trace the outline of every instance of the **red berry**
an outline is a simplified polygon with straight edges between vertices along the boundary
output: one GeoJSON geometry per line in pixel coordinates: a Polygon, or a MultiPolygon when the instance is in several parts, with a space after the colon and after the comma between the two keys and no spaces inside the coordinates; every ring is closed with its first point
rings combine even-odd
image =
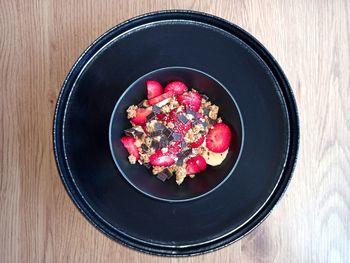
{"type": "Polygon", "coordinates": [[[202,156],[198,155],[194,157],[193,157],[188,160],[187,160],[186,164],[186,168],[187,174],[195,174],[200,172],[206,169],[206,162],[204,158],[202,156]]]}
{"type": "Polygon", "coordinates": [[[197,141],[193,142],[188,145],[190,148],[197,148],[202,145],[202,142],[203,144],[205,138],[204,138],[203,134],[197,141]]]}
{"type": "Polygon", "coordinates": [[[150,99],[151,99],[160,95],[163,93],[163,89],[160,83],[154,80],[148,80],[146,81],[147,93],[147,98],[150,99]]]}
{"type": "Polygon", "coordinates": [[[173,94],[178,95],[182,94],[187,91],[187,87],[183,82],[179,81],[172,81],[174,82],[170,82],[165,88],[165,92],[173,92],[173,94]]]}
{"type": "Polygon", "coordinates": [[[194,111],[198,111],[201,105],[201,97],[199,93],[197,92],[190,92],[187,94],[179,95],[177,98],[178,102],[183,105],[194,111]]]}
{"type": "Polygon", "coordinates": [[[138,149],[135,145],[135,138],[127,136],[125,136],[121,138],[121,142],[128,152],[130,154],[136,157],[137,161],[140,157],[140,155],[138,149]]]}
{"type": "Polygon", "coordinates": [[[175,163],[175,161],[173,157],[168,153],[162,153],[162,151],[161,150],[157,150],[154,154],[152,154],[149,158],[151,165],[155,166],[159,166],[166,167],[171,165],[175,163]]]}
{"type": "Polygon", "coordinates": [[[221,153],[227,150],[230,144],[231,138],[232,136],[230,128],[225,124],[223,123],[218,123],[214,125],[213,126],[209,131],[206,138],[206,147],[211,151],[217,153],[221,153]]]}
{"type": "Polygon", "coordinates": [[[163,120],[166,116],[166,114],[160,113],[156,115],[156,118],[159,120],[163,120]]]}
{"type": "Polygon", "coordinates": [[[169,98],[174,95],[173,92],[166,92],[158,96],[148,100],[148,104],[150,105],[154,105],[168,98],[169,98]]]}
{"type": "Polygon", "coordinates": [[[147,116],[152,112],[151,108],[138,108],[136,111],[136,116],[131,119],[131,123],[132,122],[137,125],[142,125],[146,124],[147,120],[147,116]]]}
{"type": "Polygon", "coordinates": [[[179,140],[177,141],[182,141],[184,136],[188,130],[192,127],[192,123],[190,120],[185,124],[181,122],[178,120],[178,116],[182,114],[187,114],[182,110],[178,112],[177,113],[177,109],[172,109],[174,110],[171,110],[166,120],[167,123],[171,122],[175,125],[174,126],[173,130],[177,133],[181,134],[182,136],[182,138],[179,140]]]}
{"type": "Polygon", "coordinates": [[[175,155],[181,151],[181,148],[179,144],[174,144],[176,145],[172,145],[168,146],[168,151],[170,154],[174,154],[175,155]]]}

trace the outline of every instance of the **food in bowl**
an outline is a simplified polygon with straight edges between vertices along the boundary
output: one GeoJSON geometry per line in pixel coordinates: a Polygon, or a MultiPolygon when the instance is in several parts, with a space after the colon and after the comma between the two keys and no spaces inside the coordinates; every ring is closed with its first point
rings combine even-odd
{"type": "Polygon", "coordinates": [[[187,177],[192,178],[197,174],[205,170],[207,165],[218,166],[224,161],[228,153],[232,137],[231,129],[219,116],[219,107],[211,102],[205,94],[201,94],[194,89],[189,90],[185,83],[178,81],[173,81],[167,84],[164,89],[160,83],[154,80],[146,80],[147,98],[136,105],[130,105],[126,111],[131,127],[125,130],[125,135],[120,139],[129,154],[128,160],[132,164],[138,163],[149,168],[158,179],[164,181],[176,174],[176,182],[179,186],[187,177]]]}

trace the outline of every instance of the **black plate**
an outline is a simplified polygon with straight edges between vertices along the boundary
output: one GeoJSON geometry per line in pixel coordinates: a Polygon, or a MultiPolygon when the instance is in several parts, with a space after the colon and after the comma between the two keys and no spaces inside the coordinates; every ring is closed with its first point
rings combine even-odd
{"type": "Polygon", "coordinates": [[[99,229],[114,240],[142,251],[162,255],[192,255],[214,250],[235,241],[256,227],[269,213],[284,191],[291,177],[297,154],[299,135],[298,117],[295,102],[287,80],[279,66],[267,50],[248,33],[225,20],[201,13],[181,11],[170,11],[153,13],[135,18],[115,27],[96,40],[80,57],[65,80],[57,105],[54,126],[54,145],[56,159],[62,180],[70,196],[83,214],[99,229]],[[108,137],[109,122],[115,103],[128,86],[141,76],[154,70],[171,66],[180,66],[193,68],[208,73],[229,89],[240,108],[244,124],[245,138],[242,154],[234,172],[220,188],[208,195],[190,202],[171,203],[151,198],[137,191],[122,177],[114,164],[109,150],[108,137]]]}

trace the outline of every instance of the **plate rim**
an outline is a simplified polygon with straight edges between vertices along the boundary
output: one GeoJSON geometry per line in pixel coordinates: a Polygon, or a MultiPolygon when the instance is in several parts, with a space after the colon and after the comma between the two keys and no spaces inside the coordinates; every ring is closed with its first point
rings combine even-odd
{"type": "Polygon", "coordinates": [[[262,223],[271,212],[285,192],[292,177],[295,166],[297,161],[300,135],[299,124],[299,116],[294,95],[286,76],[277,62],[267,49],[254,37],[243,29],[236,25],[222,18],[201,12],[186,10],[164,10],[144,14],[130,19],[111,28],[91,43],[79,57],[73,65],[63,83],[57,101],[54,115],[53,128],[53,145],[56,164],[62,182],[68,194],[80,212],[87,218],[89,222],[106,235],[112,239],[117,241],[124,245],[146,253],[162,256],[189,256],[201,254],[213,251],[229,245],[245,236],[262,223]],[[285,166],[279,181],[276,186],[270,198],[256,216],[237,232],[198,246],[171,248],[132,239],[120,231],[118,235],[112,234],[116,231],[109,231],[109,226],[98,217],[85,201],[75,188],[73,183],[68,180],[63,174],[69,174],[69,168],[66,162],[59,157],[64,155],[63,145],[60,144],[62,124],[64,123],[64,110],[73,86],[68,84],[74,82],[77,77],[91,54],[100,49],[107,43],[105,38],[110,38],[112,33],[118,35],[137,26],[141,26],[149,20],[156,21],[172,20],[174,19],[180,19],[205,23],[220,28],[242,40],[245,44],[251,47],[256,53],[266,64],[273,74],[277,82],[284,99],[288,114],[290,134],[289,143],[289,147],[286,158],[285,166]]]}

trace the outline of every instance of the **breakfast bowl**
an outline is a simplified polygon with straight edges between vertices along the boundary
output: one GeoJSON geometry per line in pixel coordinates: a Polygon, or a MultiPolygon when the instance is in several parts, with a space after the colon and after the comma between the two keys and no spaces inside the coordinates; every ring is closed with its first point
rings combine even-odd
{"type": "Polygon", "coordinates": [[[227,21],[207,14],[189,11],[162,11],[136,17],[112,28],[91,44],[82,54],[73,66],[65,80],[57,102],[53,131],[54,152],[60,176],[68,194],[82,214],[98,229],[113,240],[140,251],[165,256],[190,256],[216,250],[242,238],[261,223],[280,199],[290,181],[296,161],[299,141],[299,126],[297,108],[291,88],[281,68],[265,47],[246,31],[227,21]],[[125,109],[131,104],[136,103],[145,97],[143,80],[152,78],[164,84],[174,80],[182,80],[190,87],[204,93],[220,107],[220,113],[233,132],[229,156],[221,165],[202,172],[178,186],[172,179],[162,182],[138,164],[132,165],[128,163],[127,154],[118,140],[127,126],[125,109]]]}
{"type": "Polygon", "coordinates": [[[183,67],[168,67],[153,71],[139,78],[126,89],[117,102],[112,115],[111,120],[109,134],[109,142],[113,159],[120,172],[128,182],[141,192],[151,197],[161,200],[173,202],[180,201],[188,201],[193,200],[211,192],[216,189],[231,175],[238,160],[242,149],[244,136],[242,119],[238,107],[229,91],[221,84],[217,80],[203,72],[194,69],[183,67]],[[187,181],[179,186],[175,182],[175,176],[172,176],[171,180],[164,182],[151,175],[151,171],[144,166],[138,165],[132,165],[128,162],[127,153],[122,144],[120,139],[123,135],[130,125],[126,112],[129,106],[139,104],[146,96],[146,84],[147,80],[157,80],[161,85],[165,86],[165,84],[175,80],[185,83],[190,87],[194,88],[201,94],[205,94],[215,105],[219,105],[222,119],[229,125],[233,137],[230,144],[228,154],[223,162],[217,166],[209,166],[202,172],[192,179],[187,181]]]}

